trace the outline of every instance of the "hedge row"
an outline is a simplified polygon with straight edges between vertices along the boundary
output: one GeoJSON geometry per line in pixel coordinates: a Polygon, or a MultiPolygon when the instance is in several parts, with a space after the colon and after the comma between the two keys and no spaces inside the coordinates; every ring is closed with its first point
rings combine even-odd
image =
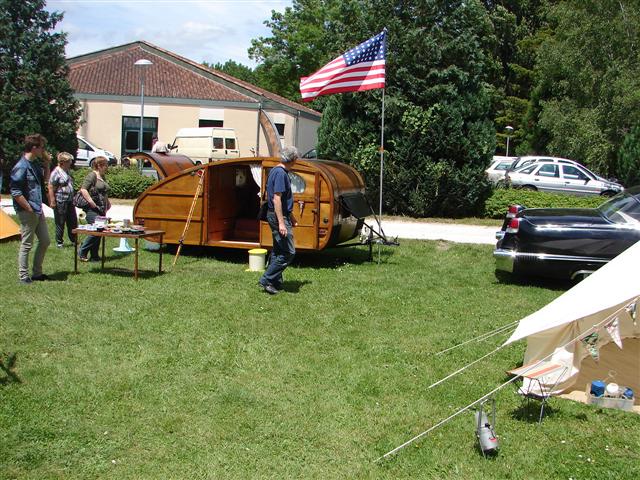
{"type": "Polygon", "coordinates": [[[531,191],[519,189],[506,189],[500,188],[494,190],[493,194],[486,200],[484,212],[485,217],[494,218],[503,218],[509,205],[516,204],[522,205],[528,208],[594,208],[605,202],[608,199],[600,196],[592,196],[584,197],[578,196],[531,191]]]}
{"type": "MultiPolygon", "coordinates": [[[[132,169],[121,167],[109,167],[106,176],[106,180],[110,188],[109,193],[109,197],[113,198],[128,199],[135,199],[156,181],[152,178],[144,176],[136,169],[132,169]]],[[[91,170],[87,168],[72,170],[72,175],[74,179],[74,186],[76,190],[80,188],[85,177],[91,170]]]]}
{"type": "MultiPolygon", "coordinates": [[[[494,190],[492,194],[485,202],[484,217],[502,219],[509,205],[519,204],[529,208],[594,208],[603,203],[606,199],[598,196],[583,197],[559,194],[555,194],[517,189],[506,189],[500,188],[494,190]]],[[[110,187],[109,196],[113,198],[134,199],[155,182],[153,178],[143,176],[136,168],[109,167],[106,179],[110,187]]],[[[85,177],[89,172],[89,168],[82,168],[71,171],[74,179],[74,188],[79,189],[85,177]]]]}

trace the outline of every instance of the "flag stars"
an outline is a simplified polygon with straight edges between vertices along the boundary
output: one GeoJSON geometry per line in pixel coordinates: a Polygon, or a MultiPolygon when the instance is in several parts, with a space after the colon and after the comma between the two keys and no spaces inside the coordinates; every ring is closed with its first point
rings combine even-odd
{"type": "Polygon", "coordinates": [[[345,53],[344,56],[345,63],[349,66],[359,63],[370,62],[377,60],[384,60],[386,47],[385,40],[385,31],[375,37],[366,41],[345,53]]]}

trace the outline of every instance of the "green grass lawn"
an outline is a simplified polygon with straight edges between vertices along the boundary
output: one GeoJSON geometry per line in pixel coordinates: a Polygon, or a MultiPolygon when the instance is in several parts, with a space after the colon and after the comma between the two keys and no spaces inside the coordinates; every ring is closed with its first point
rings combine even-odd
{"type": "Polygon", "coordinates": [[[0,370],[0,478],[212,479],[217,478],[560,478],[637,478],[640,474],[640,416],[553,398],[541,425],[526,417],[514,388],[506,387],[497,396],[500,454],[486,461],[475,447],[473,414],[468,411],[387,461],[376,463],[376,458],[455,412],[506,380],[504,372],[520,363],[525,344],[510,346],[457,377],[431,390],[426,387],[450,372],[492,350],[505,336],[435,357],[435,352],[523,317],[557,297],[568,285],[499,283],[494,276],[491,247],[405,240],[399,247],[382,249],[380,264],[367,262],[364,247],[301,255],[286,273],[285,293],[272,297],[257,290],[258,273],[247,271],[247,252],[185,249],[173,271],[167,254],[167,274],[156,275],[157,253],[141,251],[142,278],[136,283],[130,274],[134,258],[109,255],[105,272],[93,264],[80,264],[80,275],[73,274],[73,248],[49,248],[44,269],[55,281],[22,286],[16,280],[17,241],[0,243],[0,280],[3,287],[0,315],[0,351],[5,368],[16,358],[8,373],[0,370]]]}

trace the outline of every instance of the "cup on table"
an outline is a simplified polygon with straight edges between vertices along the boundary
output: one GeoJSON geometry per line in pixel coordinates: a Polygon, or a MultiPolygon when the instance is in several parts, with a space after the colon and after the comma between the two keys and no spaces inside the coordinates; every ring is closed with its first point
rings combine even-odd
{"type": "Polygon", "coordinates": [[[130,219],[124,219],[123,222],[123,227],[125,228],[129,228],[130,226],[130,219]]]}

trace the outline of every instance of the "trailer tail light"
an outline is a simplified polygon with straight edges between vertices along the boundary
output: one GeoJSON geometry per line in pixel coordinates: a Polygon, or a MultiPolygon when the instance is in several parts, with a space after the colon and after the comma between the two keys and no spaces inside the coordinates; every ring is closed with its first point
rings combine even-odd
{"type": "Polygon", "coordinates": [[[507,214],[507,218],[515,218],[519,212],[523,210],[525,208],[520,205],[514,204],[516,205],[510,205],[508,208],[507,214]]]}
{"type": "Polygon", "coordinates": [[[519,218],[512,218],[510,221],[506,230],[507,233],[509,233],[513,234],[518,233],[521,219],[519,218]]]}

